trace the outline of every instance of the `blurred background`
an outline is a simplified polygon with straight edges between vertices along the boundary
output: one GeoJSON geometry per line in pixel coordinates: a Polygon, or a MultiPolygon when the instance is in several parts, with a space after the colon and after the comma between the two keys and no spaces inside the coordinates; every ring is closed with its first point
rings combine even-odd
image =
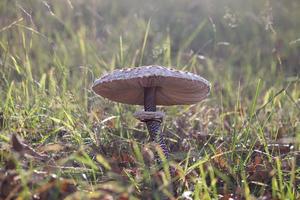
{"type": "MultiPolygon", "coordinates": [[[[83,68],[92,71],[95,77],[114,68],[129,67],[154,64],[178,67],[197,72],[217,84],[223,83],[227,80],[233,79],[232,90],[238,81],[247,84],[259,77],[265,80],[270,85],[276,83],[278,77],[287,77],[299,74],[300,68],[300,44],[299,40],[300,24],[300,3],[295,0],[280,1],[260,0],[247,1],[231,0],[203,0],[199,1],[189,0],[168,0],[162,1],[154,0],[150,1],[142,0],[47,0],[1,0],[0,5],[1,69],[4,75],[1,80],[1,88],[6,84],[4,79],[20,81],[26,76],[33,80],[39,80],[43,74],[55,73],[57,81],[64,80],[76,87],[83,68]],[[19,69],[9,66],[18,63],[19,69]]],[[[85,84],[90,84],[94,79],[88,78],[85,84]]],[[[70,84],[62,83],[61,87],[69,87],[70,84]]]]}

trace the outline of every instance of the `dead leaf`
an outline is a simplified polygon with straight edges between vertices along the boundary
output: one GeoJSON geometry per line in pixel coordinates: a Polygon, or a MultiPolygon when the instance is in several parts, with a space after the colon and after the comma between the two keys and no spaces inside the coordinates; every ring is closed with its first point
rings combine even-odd
{"type": "Polygon", "coordinates": [[[151,165],[149,164],[154,164],[154,160],[155,158],[154,154],[152,150],[146,146],[144,148],[143,146],[142,152],[145,164],[149,166],[151,165]]]}
{"type": "Polygon", "coordinates": [[[60,144],[47,144],[47,145],[40,147],[39,150],[43,152],[53,152],[55,153],[60,151],[64,149],[64,147],[60,144]]]}
{"type": "Polygon", "coordinates": [[[265,183],[269,181],[271,177],[270,175],[270,171],[272,171],[272,167],[267,158],[264,158],[263,155],[259,154],[257,154],[252,161],[247,167],[247,171],[249,174],[248,180],[252,181],[264,183],[265,183]]]}
{"type": "Polygon", "coordinates": [[[21,183],[20,178],[18,174],[15,170],[7,170],[9,171],[1,172],[0,183],[0,199],[8,199],[8,200],[16,198],[18,193],[21,189],[21,183]]]}
{"type": "Polygon", "coordinates": [[[119,196],[118,200],[129,200],[129,196],[128,193],[123,193],[119,196]]]}
{"type": "Polygon", "coordinates": [[[21,153],[24,151],[24,146],[21,142],[14,133],[13,135],[12,133],[12,137],[11,139],[12,143],[12,147],[14,151],[21,153]]]}
{"type": "Polygon", "coordinates": [[[213,161],[214,163],[218,165],[219,168],[224,169],[228,169],[229,166],[226,160],[222,154],[223,154],[223,152],[221,148],[216,151],[216,155],[220,155],[218,156],[214,156],[213,161]]]}
{"type": "Polygon", "coordinates": [[[34,199],[43,200],[58,200],[63,199],[70,194],[74,193],[77,189],[72,180],[65,179],[53,177],[50,181],[36,190],[34,195],[34,199]]]}
{"type": "MultiPolygon", "coordinates": [[[[106,194],[101,196],[100,195],[99,200],[113,200],[114,199],[112,195],[108,194],[106,194]]],[[[98,199],[97,198],[97,200],[98,200],[98,199]]]]}
{"type": "Polygon", "coordinates": [[[17,152],[21,155],[27,154],[37,159],[44,160],[48,159],[48,157],[47,155],[36,152],[33,148],[22,142],[21,141],[17,136],[16,134],[12,134],[11,143],[12,141],[12,149],[17,152]]]}

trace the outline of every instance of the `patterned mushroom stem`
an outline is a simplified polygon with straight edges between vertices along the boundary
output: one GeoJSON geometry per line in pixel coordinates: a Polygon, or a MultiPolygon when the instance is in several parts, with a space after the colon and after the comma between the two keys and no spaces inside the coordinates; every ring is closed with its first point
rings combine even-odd
{"type": "MultiPolygon", "coordinates": [[[[150,137],[158,144],[159,144],[167,160],[169,156],[169,152],[161,133],[160,127],[161,121],[156,119],[152,119],[154,120],[150,120],[146,121],[147,128],[150,134],[150,137]]],[[[155,112],[156,110],[156,104],[155,100],[156,96],[156,87],[147,87],[145,88],[144,89],[144,110],[146,111],[150,111],[155,112]]],[[[173,192],[176,196],[176,192],[174,189],[172,184],[170,184],[169,187],[169,191],[173,191],[173,192]]],[[[171,167],[169,173],[170,171],[171,178],[174,177],[175,173],[173,169],[171,167]]],[[[161,160],[158,155],[157,153],[156,155],[156,159],[159,165],[160,163],[161,165],[161,160]]],[[[163,197],[162,200],[169,199],[170,198],[163,197]]]]}
{"type": "MultiPolygon", "coordinates": [[[[161,121],[154,119],[153,120],[149,120],[146,122],[147,128],[150,134],[150,136],[155,142],[159,144],[166,158],[170,157],[169,156],[169,152],[164,140],[161,134],[159,133],[161,132],[160,127],[161,121]]],[[[145,111],[150,111],[155,112],[156,110],[156,104],[155,100],[156,96],[156,87],[147,87],[145,88],[144,89],[144,107],[145,111]]],[[[160,162],[160,159],[157,160],[160,162]]]]}

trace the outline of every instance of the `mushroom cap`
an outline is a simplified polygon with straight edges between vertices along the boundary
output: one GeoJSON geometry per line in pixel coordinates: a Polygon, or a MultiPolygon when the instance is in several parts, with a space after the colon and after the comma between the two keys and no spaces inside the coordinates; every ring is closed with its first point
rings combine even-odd
{"type": "Polygon", "coordinates": [[[193,73],[180,71],[159,66],[144,66],[140,67],[116,70],[109,74],[103,76],[95,81],[92,88],[95,93],[111,100],[122,103],[136,105],[144,105],[144,87],[156,87],[156,105],[187,105],[196,103],[206,98],[210,91],[210,83],[205,79],[193,73]]]}

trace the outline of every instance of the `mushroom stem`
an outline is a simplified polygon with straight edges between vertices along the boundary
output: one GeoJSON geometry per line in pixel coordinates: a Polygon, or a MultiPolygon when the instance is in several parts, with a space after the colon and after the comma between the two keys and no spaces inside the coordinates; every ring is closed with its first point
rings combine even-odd
{"type": "MultiPolygon", "coordinates": [[[[153,140],[154,137],[154,141],[159,144],[166,158],[170,157],[169,156],[169,152],[166,145],[164,140],[161,134],[160,133],[160,127],[161,121],[154,119],[150,120],[149,120],[146,122],[147,128],[150,134],[150,136],[153,140]]],[[[145,88],[144,89],[144,107],[145,111],[150,111],[155,112],[156,110],[156,101],[155,103],[156,95],[156,87],[147,87],[145,88]]]]}

